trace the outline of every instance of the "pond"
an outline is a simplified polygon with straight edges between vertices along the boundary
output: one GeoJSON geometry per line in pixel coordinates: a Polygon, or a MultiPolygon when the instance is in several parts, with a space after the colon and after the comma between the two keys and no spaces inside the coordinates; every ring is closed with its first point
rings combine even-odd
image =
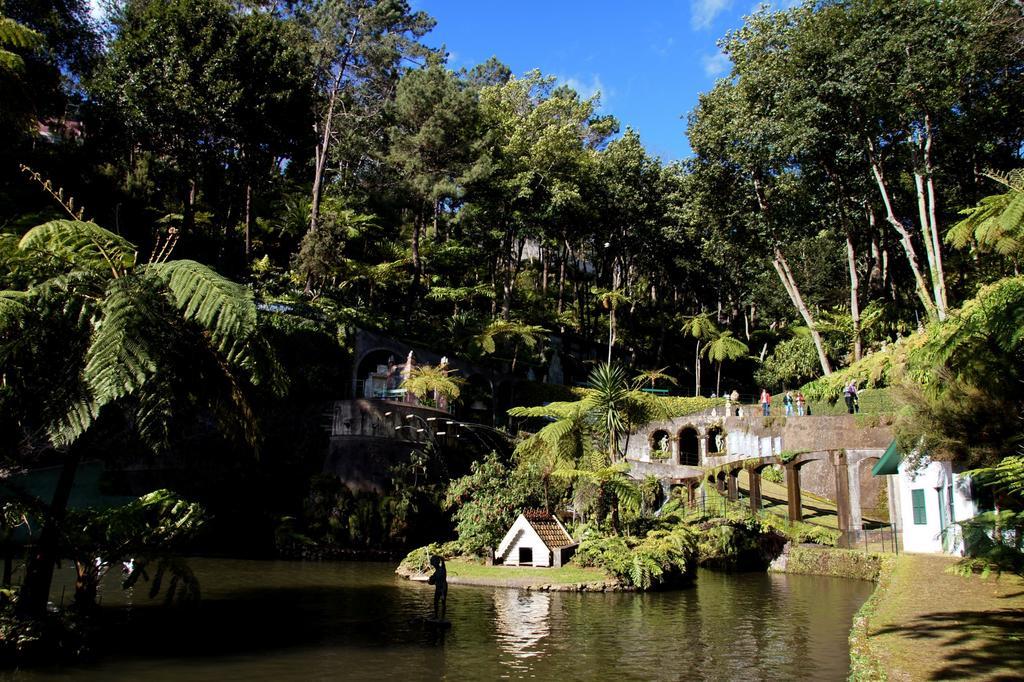
{"type": "Polygon", "coordinates": [[[104,630],[109,637],[102,660],[77,667],[15,674],[7,679],[183,680],[380,679],[606,679],[613,673],[633,679],[782,680],[786,679],[845,680],[849,664],[847,639],[853,615],[873,589],[872,583],[831,578],[754,573],[724,574],[701,570],[694,589],[650,594],[539,593],[503,588],[452,586],[449,598],[450,631],[439,632],[416,621],[432,608],[432,587],[399,579],[388,564],[195,559],[191,564],[201,583],[203,599],[198,607],[167,610],[147,597],[144,584],[129,594],[118,589],[118,576],[108,575],[102,593],[104,611],[113,620],[104,630]]]}

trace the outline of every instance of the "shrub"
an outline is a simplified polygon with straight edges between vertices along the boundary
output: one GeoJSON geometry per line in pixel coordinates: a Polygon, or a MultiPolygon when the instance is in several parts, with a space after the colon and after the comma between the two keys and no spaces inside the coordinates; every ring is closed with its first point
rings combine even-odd
{"type": "Polygon", "coordinates": [[[767,467],[762,470],[762,478],[767,481],[778,484],[784,484],[784,476],[782,470],[778,467],[773,465],[767,467]]]}
{"type": "Polygon", "coordinates": [[[642,591],[684,582],[692,578],[696,565],[696,536],[689,527],[682,525],[670,530],[666,529],[653,530],[643,538],[615,536],[588,538],[581,543],[574,560],[578,565],[598,567],[610,573],[620,580],[642,591]]]}

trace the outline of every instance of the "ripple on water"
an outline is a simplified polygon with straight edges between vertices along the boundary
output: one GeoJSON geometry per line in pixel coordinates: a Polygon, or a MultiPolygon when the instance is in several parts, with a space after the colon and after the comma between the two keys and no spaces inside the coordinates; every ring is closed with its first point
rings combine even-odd
{"type": "Polygon", "coordinates": [[[420,618],[432,610],[432,586],[398,579],[386,564],[195,559],[193,567],[201,582],[204,600],[198,608],[167,611],[153,605],[139,590],[128,596],[118,588],[116,576],[107,576],[102,599],[111,618],[109,654],[95,665],[19,674],[13,680],[62,677],[103,680],[177,680],[386,679],[399,676],[411,679],[605,679],[613,675],[634,679],[775,680],[842,680],[848,673],[847,638],[853,615],[873,587],[870,583],[803,576],[700,572],[696,587],[683,591],[649,594],[538,593],[512,589],[451,586],[448,615],[453,627],[445,632],[424,625],[420,618]]]}

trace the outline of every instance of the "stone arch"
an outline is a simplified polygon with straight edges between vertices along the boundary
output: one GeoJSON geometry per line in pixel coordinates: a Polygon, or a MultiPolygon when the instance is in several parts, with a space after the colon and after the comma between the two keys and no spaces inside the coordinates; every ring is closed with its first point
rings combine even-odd
{"type": "Polygon", "coordinates": [[[870,456],[861,460],[856,464],[859,482],[858,496],[862,514],[874,519],[889,520],[888,490],[885,476],[873,476],[871,472],[872,467],[879,461],[880,457],[870,456]]]}
{"type": "Polygon", "coordinates": [[[707,456],[717,456],[726,452],[725,441],[725,435],[721,426],[717,425],[713,425],[707,429],[707,456]]]}
{"type": "MultiPolygon", "coordinates": [[[[354,398],[374,397],[376,383],[379,379],[371,379],[371,375],[375,374],[378,366],[386,366],[391,358],[399,367],[404,363],[405,357],[400,358],[391,347],[376,347],[364,352],[354,366],[354,376],[353,380],[354,398]],[[369,380],[371,385],[366,385],[369,380]]],[[[399,374],[396,380],[400,383],[401,379],[399,374]]],[[[393,388],[398,388],[397,383],[393,388]]]]}
{"type": "Polygon", "coordinates": [[[697,429],[691,425],[687,425],[678,432],[679,446],[679,461],[681,465],[699,466],[700,462],[700,437],[697,429]]]}
{"type": "Polygon", "coordinates": [[[490,379],[481,373],[473,373],[465,378],[465,383],[461,389],[460,405],[459,414],[468,421],[483,424],[491,424],[494,418],[495,402],[493,385],[490,379]]]}
{"type": "Polygon", "coordinates": [[[650,459],[665,459],[671,455],[672,449],[671,437],[668,431],[661,429],[656,429],[649,436],[649,446],[652,454],[650,459]]]}

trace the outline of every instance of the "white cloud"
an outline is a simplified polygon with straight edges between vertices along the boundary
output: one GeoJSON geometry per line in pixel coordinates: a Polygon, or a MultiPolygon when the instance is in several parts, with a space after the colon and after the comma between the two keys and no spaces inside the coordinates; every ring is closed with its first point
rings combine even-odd
{"type": "Polygon", "coordinates": [[[576,91],[582,99],[588,99],[596,94],[601,95],[602,104],[606,105],[611,96],[611,92],[605,87],[599,75],[592,74],[589,81],[582,80],[575,77],[558,77],[558,80],[576,91]]]}
{"type": "Polygon", "coordinates": [[[713,54],[702,55],[701,60],[705,74],[711,78],[717,78],[727,73],[730,68],[730,61],[727,55],[721,52],[713,54]]]}
{"type": "Polygon", "coordinates": [[[692,0],[691,5],[691,27],[696,30],[709,28],[714,20],[723,12],[731,8],[734,0],[692,0]]]}

